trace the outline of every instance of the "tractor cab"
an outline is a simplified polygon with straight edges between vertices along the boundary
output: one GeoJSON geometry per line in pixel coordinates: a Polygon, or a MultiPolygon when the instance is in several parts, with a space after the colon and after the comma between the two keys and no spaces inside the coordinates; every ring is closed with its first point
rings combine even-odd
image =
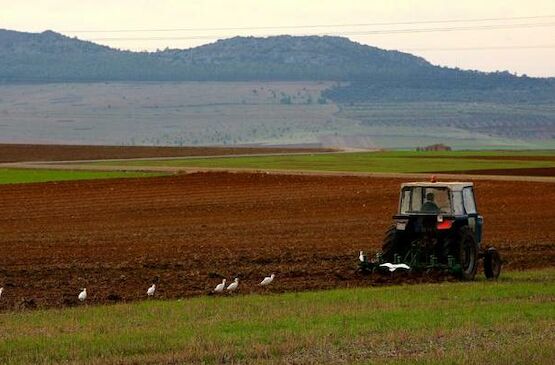
{"type": "Polygon", "coordinates": [[[474,185],[470,182],[437,182],[434,177],[430,182],[410,182],[401,185],[399,204],[393,223],[386,233],[381,251],[370,261],[362,253],[359,267],[364,271],[374,271],[382,267],[409,267],[411,271],[426,270],[445,270],[464,280],[472,280],[476,275],[479,259],[483,259],[486,278],[498,278],[501,268],[501,260],[498,252],[492,247],[484,249],[482,242],[483,217],[478,213],[474,192],[474,185]]]}
{"type": "Polygon", "coordinates": [[[473,233],[476,243],[481,246],[483,218],[478,212],[475,200],[473,183],[467,182],[413,182],[401,184],[398,213],[395,217],[397,229],[403,230],[403,226],[413,222],[417,225],[416,229],[434,229],[438,231],[446,231],[466,224],[473,233]]]}

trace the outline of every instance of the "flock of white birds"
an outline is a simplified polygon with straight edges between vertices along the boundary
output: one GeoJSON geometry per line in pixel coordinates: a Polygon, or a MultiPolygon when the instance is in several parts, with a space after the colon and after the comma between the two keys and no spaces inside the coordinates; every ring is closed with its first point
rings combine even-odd
{"type": "MultiPolygon", "coordinates": [[[[237,290],[239,286],[239,278],[236,277],[233,282],[226,287],[226,279],[224,278],[221,283],[214,288],[213,293],[222,293],[225,291],[229,292],[233,292],[237,290]]],[[[406,270],[410,270],[409,266],[405,264],[399,264],[385,263],[378,266],[388,269],[391,273],[399,269],[406,270]]],[[[264,278],[259,284],[259,286],[266,286],[270,284],[274,281],[275,275],[276,274],[272,274],[264,278]]],[[[87,298],[87,292],[86,288],[82,288],[78,296],[79,301],[84,302],[87,298]]],[[[148,288],[146,293],[148,297],[154,297],[156,289],[156,284],[153,284],[148,288]]],[[[359,253],[359,260],[363,263],[366,259],[366,258],[362,250],[359,253]]],[[[4,288],[0,286],[0,299],[1,299],[4,288]]]]}
{"type": "MultiPolygon", "coordinates": [[[[223,293],[225,289],[228,292],[232,292],[237,290],[239,286],[239,278],[236,277],[233,282],[226,287],[226,279],[224,278],[221,283],[216,286],[213,291],[215,293],[223,293]]],[[[264,278],[259,284],[259,286],[266,286],[273,282],[274,278],[275,278],[275,274],[271,274],[271,275],[264,278]]],[[[86,288],[82,288],[78,296],[79,301],[84,302],[87,298],[87,292],[86,288]]],[[[155,295],[156,288],[156,284],[152,284],[148,289],[146,293],[149,298],[155,295]]],[[[0,299],[3,291],[3,288],[0,288],[0,299]]]]}
{"type": "MultiPolygon", "coordinates": [[[[236,277],[233,282],[226,287],[226,279],[224,278],[221,283],[216,286],[213,291],[215,293],[222,293],[225,291],[229,292],[233,292],[237,290],[239,286],[239,278],[236,277]]],[[[274,278],[275,278],[275,274],[271,274],[271,275],[264,278],[259,284],[259,286],[266,286],[273,282],[274,278]]]]}
{"type": "MultiPolygon", "coordinates": [[[[233,282],[226,287],[226,279],[222,279],[224,280],[214,288],[213,293],[223,293],[225,289],[228,292],[233,292],[237,290],[239,286],[239,278],[236,277],[233,282]]],[[[266,286],[272,283],[275,277],[275,274],[271,274],[271,275],[264,278],[259,284],[259,286],[266,286]]],[[[87,289],[83,287],[78,295],[78,301],[84,302],[87,298],[87,289]]],[[[156,289],[156,284],[152,284],[148,289],[146,293],[148,297],[153,297],[155,293],[156,289]]],[[[4,288],[0,286],[0,299],[1,299],[4,288]]]]}

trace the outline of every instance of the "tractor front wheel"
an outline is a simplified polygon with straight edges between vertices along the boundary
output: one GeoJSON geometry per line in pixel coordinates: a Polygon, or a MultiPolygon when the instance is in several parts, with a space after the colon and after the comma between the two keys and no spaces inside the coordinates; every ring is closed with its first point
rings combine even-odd
{"type": "Polygon", "coordinates": [[[500,276],[502,261],[499,252],[495,248],[491,247],[485,252],[484,257],[484,272],[487,279],[496,279],[500,276]]]}

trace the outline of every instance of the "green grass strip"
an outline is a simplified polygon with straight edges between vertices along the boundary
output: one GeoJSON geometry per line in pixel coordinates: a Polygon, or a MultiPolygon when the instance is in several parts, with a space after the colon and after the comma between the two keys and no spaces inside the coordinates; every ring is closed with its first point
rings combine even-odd
{"type": "Polygon", "coordinates": [[[158,176],[163,174],[136,172],[129,172],[115,171],[111,172],[97,171],[69,170],[30,169],[22,169],[0,168],[0,184],[17,184],[24,183],[47,182],[55,181],[78,180],[103,179],[116,178],[122,178],[143,177],[158,176]]]}
{"type": "Polygon", "coordinates": [[[210,158],[194,158],[163,160],[146,160],[101,162],[95,163],[99,165],[134,166],[157,166],[180,167],[217,168],[279,169],[284,170],[299,170],[332,171],[406,173],[441,172],[475,170],[536,168],[555,167],[555,154],[548,152],[522,152],[516,153],[502,152],[441,152],[437,153],[429,152],[398,152],[364,152],[356,153],[258,156],[210,158]],[[503,156],[507,157],[514,156],[543,156],[552,157],[554,160],[496,160],[474,158],[480,156],[484,157],[503,156]]]}
{"type": "Polygon", "coordinates": [[[467,363],[550,363],[555,353],[555,305],[555,269],[540,271],[504,273],[499,282],[449,283],[350,289],[282,294],[227,297],[201,297],[180,301],[145,301],[140,303],[27,312],[0,313],[0,358],[4,364],[50,363],[72,361],[82,363],[220,363],[224,362],[273,363],[374,363],[378,362],[467,363]]]}

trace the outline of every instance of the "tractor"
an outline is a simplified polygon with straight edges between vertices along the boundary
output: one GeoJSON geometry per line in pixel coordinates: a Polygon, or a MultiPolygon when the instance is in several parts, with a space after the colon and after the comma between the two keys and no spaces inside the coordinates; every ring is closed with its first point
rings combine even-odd
{"type": "Polygon", "coordinates": [[[498,252],[494,247],[485,248],[482,243],[483,217],[479,214],[475,200],[473,183],[465,182],[437,182],[433,176],[430,182],[414,182],[402,184],[397,214],[393,217],[394,223],[387,231],[383,243],[382,250],[369,260],[361,251],[359,259],[359,269],[364,272],[374,272],[386,268],[392,271],[397,268],[401,268],[416,272],[438,270],[451,273],[462,280],[474,280],[481,258],[486,278],[495,279],[500,275],[502,261],[498,252]]]}

